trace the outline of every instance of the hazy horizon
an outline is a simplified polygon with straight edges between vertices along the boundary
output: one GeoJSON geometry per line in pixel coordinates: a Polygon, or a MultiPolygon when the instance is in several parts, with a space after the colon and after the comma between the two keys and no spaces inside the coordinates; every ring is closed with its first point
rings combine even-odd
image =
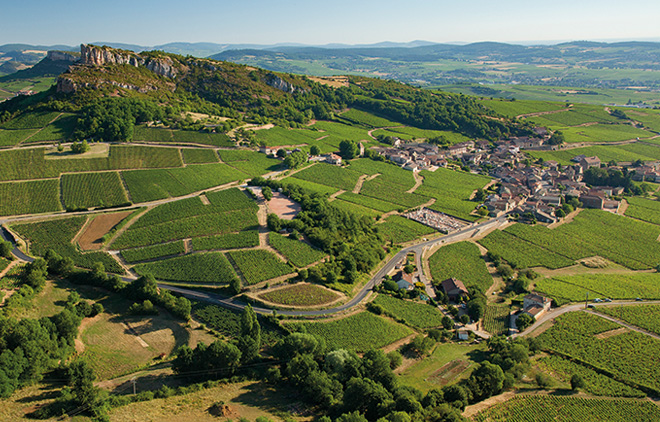
{"type": "Polygon", "coordinates": [[[5,20],[0,28],[0,44],[21,43],[36,45],[72,45],[99,41],[147,46],[163,45],[173,42],[206,42],[222,44],[261,44],[265,45],[289,43],[311,45],[342,44],[371,44],[389,41],[397,43],[424,40],[429,42],[458,44],[488,41],[525,44],[551,44],[568,41],[660,40],[660,34],[657,30],[657,19],[660,15],[660,2],[637,0],[625,2],[587,0],[582,2],[559,0],[551,3],[510,0],[505,5],[482,0],[460,2],[414,0],[403,6],[398,2],[369,0],[361,2],[343,0],[317,6],[298,0],[286,0],[276,3],[259,0],[248,0],[244,2],[216,2],[205,0],[186,3],[186,8],[171,0],[132,2],[119,0],[111,4],[73,0],[64,6],[44,0],[27,0],[4,5],[3,10],[5,20]]]}

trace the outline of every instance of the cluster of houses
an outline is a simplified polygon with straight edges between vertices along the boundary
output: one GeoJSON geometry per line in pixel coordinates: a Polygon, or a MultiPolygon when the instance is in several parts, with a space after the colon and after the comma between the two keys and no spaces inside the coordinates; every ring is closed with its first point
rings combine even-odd
{"type": "Polygon", "coordinates": [[[392,147],[380,147],[372,149],[378,154],[395,163],[404,169],[416,172],[422,170],[432,170],[438,167],[446,167],[449,160],[465,160],[478,163],[483,153],[490,149],[490,143],[484,140],[470,141],[455,144],[446,149],[441,149],[438,145],[434,145],[429,143],[404,143],[396,137],[392,147]]]}
{"type": "MultiPolygon", "coordinates": [[[[327,154],[323,154],[316,157],[310,158],[310,161],[326,162],[326,163],[334,165],[342,165],[342,157],[335,153],[329,153],[327,154]]],[[[277,156],[277,152],[285,147],[280,146],[278,147],[273,147],[261,146],[258,151],[265,154],[268,156],[277,156]]],[[[303,151],[299,148],[295,148],[290,150],[285,148],[287,155],[297,151],[303,151]]]]}

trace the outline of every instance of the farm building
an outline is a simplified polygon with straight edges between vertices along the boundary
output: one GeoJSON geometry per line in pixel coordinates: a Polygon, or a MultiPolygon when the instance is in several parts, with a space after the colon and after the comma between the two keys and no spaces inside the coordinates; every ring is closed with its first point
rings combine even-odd
{"type": "Polygon", "coordinates": [[[445,280],[441,282],[441,286],[443,290],[448,297],[450,301],[457,302],[464,298],[467,298],[468,292],[463,282],[459,280],[452,277],[445,280]]]}
{"type": "Polygon", "coordinates": [[[465,330],[458,330],[457,333],[457,338],[460,340],[464,340],[464,341],[469,339],[469,331],[465,330]]]}
{"type": "Polygon", "coordinates": [[[415,287],[416,277],[412,274],[408,274],[403,271],[400,271],[394,275],[393,279],[396,283],[400,291],[401,290],[413,290],[415,287]]]}
{"type": "Polygon", "coordinates": [[[540,295],[535,293],[530,293],[523,298],[523,312],[527,313],[537,319],[541,316],[546,312],[550,310],[551,304],[551,299],[540,295]]]}

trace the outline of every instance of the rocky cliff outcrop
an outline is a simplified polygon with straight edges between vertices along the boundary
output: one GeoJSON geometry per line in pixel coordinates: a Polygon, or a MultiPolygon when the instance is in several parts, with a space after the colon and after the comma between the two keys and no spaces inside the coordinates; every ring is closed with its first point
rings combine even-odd
{"type": "Polygon", "coordinates": [[[266,81],[267,84],[272,87],[288,93],[294,93],[298,88],[278,76],[270,74],[266,81]]]}
{"type": "Polygon", "coordinates": [[[60,61],[73,62],[78,61],[80,57],[75,54],[67,52],[61,51],[48,51],[47,56],[47,58],[53,61],[60,61]]]}
{"type": "Polygon", "coordinates": [[[172,78],[176,77],[178,72],[174,65],[174,61],[169,57],[150,57],[144,58],[137,54],[132,52],[119,50],[103,47],[81,44],[81,64],[93,66],[116,65],[121,65],[125,64],[137,67],[142,66],[161,76],[172,78]]]}

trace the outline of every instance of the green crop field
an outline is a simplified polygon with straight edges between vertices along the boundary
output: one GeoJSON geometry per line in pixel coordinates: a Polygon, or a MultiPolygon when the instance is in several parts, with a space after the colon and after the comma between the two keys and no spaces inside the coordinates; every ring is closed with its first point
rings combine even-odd
{"type": "Polygon", "coordinates": [[[348,212],[367,217],[373,219],[382,214],[381,213],[372,209],[361,206],[351,202],[344,201],[340,199],[338,199],[331,202],[332,206],[348,212]]]}
{"type": "Polygon", "coordinates": [[[459,133],[449,131],[422,129],[404,126],[406,127],[400,127],[388,129],[381,129],[375,130],[372,134],[376,137],[380,135],[390,136],[399,138],[403,140],[411,140],[418,141],[436,138],[445,139],[449,144],[454,144],[471,140],[471,139],[459,133]]]}
{"type": "Polygon", "coordinates": [[[632,126],[623,124],[599,124],[589,125],[591,126],[569,127],[557,127],[564,134],[567,143],[592,142],[617,142],[641,138],[649,138],[655,135],[651,132],[636,128],[632,126]]]}
{"type": "Polygon", "coordinates": [[[580,375],[586,383],[585,391],[591,394],[599,396],[624,397],[637,397],[641,398],[646,396],[643,392],[595,371],[594,370],[559,356],[549,355],[539,359],[537,362],[542,369],[546,372],[550,372],[562,382],[570,383],[570,378],[575,374],[580,375]]]}
{"type": "Polygon", "coordinates": [[[362,173],[349,169],[323,163],[319,163],[294,174],[293,178],[333,187],[343,190],[352,191],[356,185],[359,178],[362,173]]]}
{"type": "Polygon", "coordinates": [[[598,316],[582,312],[574,312],[564,314],[554,320],[554,325],[537,337],[545,349],[591,366],[596,369],[607,372],[616,380],[632,386],[650,389],[656,392],[660,391],[660,365],[657,365],[657,357],[660,353],[660,340],[651,337],[634,331],[628,331],[617,335],[600,337],[593,335],[621,328],[618,324],[608,321],[598,316]]]}
{"type": "Polygon", "coordinates": [[[41,111],[32,111],[30,112],[26,112],[0,125],[4,129],[37,129],[45,127],[49,123],[57,118],[60,114],[59,112],[41,111]]]}
{"type": "Polygon", "coordinates": [[[59,186],[59,180],[48,180],[21,182],[14,182],[0,183],[0,216],[41,213],[60,211],[62,208],[60,201],[59,186]]]}
{"type": "Polygon", "coordinates": [[[395,298],[391,296],[381,294],[377,296],[373,303],[382,306],[385,310],[387,314],[404,321],[405,324],[416,328],[425,329],[438,327],[442,326],[442,319],[444,315],[435,307],[424,303],[414,302],[402,299],[395,298]]]}
{"type": "MultiPolygon", "coordinates": [[[[660,306],[652,305],[638,305],[636,306],[600,306],[597,308],[598,312],[617,318],[656,334],[660,334],[660,306]]],[[[658,277],[656,283],[660,282],[660,277],[658,277]]]]}
{"type": "Polygon", "coordinates": [[[176,241],[169,243],[156,245],[143,248],[131,249],[121,251],[122,256],[126,262],[131,263],[159,258],[167,256],[183,254],[185,251],[184,241],[176,241]]]}
{"type": "Polygon", "coordinates": [[[660,132],[660,114],[657,110],[641,109],[637,109],[633,110],[626,108],[619,108],[619,110],[623,111],[627,116],[635,121],[643,123],[645,127],[646,127],[656,132],[660,132]]]}
{"type": "Polygon", "coordinates": [[[270,129],[254,131],[256,141],[260,143],[264,142],[266,146],[298,145],[314,143],[313,141],[325,135],[324,133],[307,129],[288,129],[276,126],[270,129]]]}
{"type": "Polygon", "coordinates": [[[245,174],[225,164],[199,164],[188,166],[184,168],[127,171],[122,173],[132,199],[136,203],[152,201],[172,197],[181,196],[245,178],[245,174]]]}
{"type": "Polygon", "coordinates": [[[626,273],[624,274],[586,274],[567,276],[558,276],[553,278],[541,279],[536,282],[536,289],[552,297],[577,302],[584,300],[588,292],[590,298],[607,297],[614,299],[633,299],[639,297],[646,299],[660,299],[660,274],[652,273],[626,273]]]}
{"type": "Polygon", "coordinates": [[[650,401],[623,399],[616,400],[604,399],[591,399],[576,397],[567,397],[547,395],[538,395],[536,396],[518,396],[489,408],[474,416],[472,420],[476,422],[533,422],[542,421],[581,422],[585,421],[598,422],[624,422],[637,421],[652,422],[660,419],[660,409],[650,401]]]}
{"type": "Polygon", "coordinates": [[[520,115],[566,109],[566,103],[545,101],[523,100],[512,101],[503,99],[483,99],[478,102],[492,109],[498,113],[508,117],[516,117],[520,115]]]}
{"type": "Polygon", "coordinates": [[[475,287],[484,292],[489,288],[493,281],[479,250],[478,246],[469,242],[460,242],[442,247],[429,258],[429,264],[434,283],[437,284],[448,278],[453,277],[463,281],[466,287],[475,287]]]}
{"type": "Polygon", "coordinates": [[[0,181],[29,179],[52,178],[58,177],[63,173],[148,168],[181,167],[182,163],[179,151],[175,148],[162,148],[138,146],[111,145],[108,157],[87,158],[83,155],[75,158],[45,158],[44,148],[17,149],[4,151],[0,151],[0,181]]]}
{"type": "Polygon", "coordinates": [[[266,155],[258,152],[245,150],[220,150],[218,153],[222,161],[232,167],[246,174],[243,178],[250,178],[262,175],[279,169],[283,166],[280,161],[276,159],[267,157],[266,155]]]}
{"type": "Polygon", "coordinates": [[[337,188],[296,178],[290,176],[282,180],[284,183],[293,185],[298,186],[313,193],[323,194],[328,196],[340,190],[337,188]]]}
{"type": "Polygon", "coordinates": [[[55,121],[37,132],[25,142],[32,143],[50,141],[63,141],[71,139],[74,130],[76,125],[77,119],[77,115],[64,115],[55,121]]]}
{"type": "Polygon", "coordinates": [[[131,227],[114,241],[112,245],[113,249],[125,249],[153,245],[181,239],[234,232],[246,229],[254,229],[258,224],[256,214],[239,210],[230,212],[203,214],[147,226],[131,227]]]}
{"type": "Polygon", "coordinates": [[[358,352],[364,352],[371,349],[383,347],[410,335],[413,331],[405,326],[375,315],[369,312],[362,312],[351,316],[329,322],[316,322],[294,323],[289,324],[293,328],[304,327],[305,331],[324,339],[329,348],[341,348],[358,352]]]}
{"type": "Polygon", "coordinates": [[[485,330],[494,335],[506,335],[509,330],[509,319],[511,308],[507,305],[489,303],[486,308],[484,319],[484,326],[485,330]]]}
{"type": "Polygon", "coordinates": [[[234,249],[255,247],[259,245],[259,235],[257,230],[247,230],[237,233],[230,233],[216,236],[198,237],[192,239],[192,246],[194,251],[219,250],[234,249]]]}
{"type": "Polygon", "coordinates": [[[660,234],[660,227],[652,224],[598,210],[586,209],[574,217],[573,221],[552,230],[540,225],[531,226],[522,224],[515,224],[505,229],[506,232],[526,241],[574,260],[598,255],[635,270],[655,268],[660,260],[660,248],[648,246],[655,244],[660,234]]]}
{"type": "Polygon", "coordinates": [[[75,265],[81,267],[91,269],[95,262],[101,262],[104,266],[106,271],[120,274],[124,272],[123,268],[108,254],[104,252],[98,252],[82,253],[73,245],[72,240],[84,225],[87,219],[86,217],[71,217],[73,218],[58,219],[32,223],[18,224],[12,226],[13,230],[29,242],[29,254],[41,256],[45,254],[48,249],[52,249],[63,257],[69,257],[73,259],[75,265]]]}
{"type": "Polygon", "coordinates": [[[259,294],[259,298],[276,304],[292,306],[319,306],[336,301],[340,296],[331,290],[312,284],[297,284],[259,294]]]}
{"type": "Polygon", "coordinates": [[[292,273],[294,272],[293,268],[280,260],[277,256],[265,250],[250,250],[232,251],[227,253],[230,258],[235,264],[244,277],[248,285],[256,284],[262,281],[268,280],[292,273]]]}
{"type": "Polygon", "coordinates": [[[401,124],[375,115],[371,113],[366,112],[356,109],[350,109],[345,112],[340,114],[341,118],[347,119],[358,124],[374,128],[383,127],[388,127],[401,126],[401,124]]]}
{"type": "Polygon", "coordinates": [[[136,265],[133,269],[139,274],[151,274],[156,278],[161,280],[187,282],[204,283],[209,283],[223,285],[228,283],[237,277],[231,265],[225,256],[221,253],[215,252],[209,253],[198,253],[186,255],[169,259],[136,265]]]}
{"type": "Polygon", "coordinates": [[[35,129],[20,129],[10,130],[0,129],[0,146],[13,146],[20,143],[24,141],[29,137],[38,131],[35,129]]]}
{"type": "Polygon", "coordinates": [[[337,146],[341,140],[351,140],[356,141],[367,140],[371,140],[366,129],[340,123],[325,121],[319,121],[310,127],[320,130],[320,136],[328,135],[329,136],[322,141],[337,146]]]}
{"type": "Polygon", "coordinates": [[[270,231],[268,239],[270,245],[285,257],[294,265],[298,267],[305,267],[322,259],[326,254],[323,252],[314,248],[305,242],[288,238],[270,231]]]}
{"type": "Polygon", "coordinates": [[[378,211],[385,213],[397,210],[402,207],[396,204],[395,204],[359,194],[355,194],[351,192],[346,192],[336,197],[338,199],[378,211]]]}
{"type": "Polygon", "coordinates": [[[415,192],[424,196],[435,198],[436,202],[429,208],[461,218],[473,221],[477,218],[470,214],[476,207],[478,203],[470,201],[470,197],[476,189],[485,187],[492,179],[484,176],[450,170],[443,168],[438,168],[435,172],[423,171],[419,174],[424,178],[424,182],[415,192]]]}
{"type": "Polygon", "coordinates": [[[634,218],[655,224],[660,225],[660,201],[636,197],[630,197],[626,199],[629,205],[625,212],[625,215],[634,218]]]}
{"type": "Polygon", "coordinates": [[[503,258],[511,264],[518,268],[526,268],[540,266],[552,269],[560,268],[573,265],[575,261],[566,257],[528,242],[510,234],[505,231],[495,230],[479,241],[478,242],[492,253],[498,255],[503,258]]]}
{"type": "Polygon", "coordinates": [[[660,159],[660,147],[640,142],[621,145],[598,145],[586,147],[570,149],[564,149],[556,151],[525,151],[536,159],[541,158],[545,160],[553,160],[563,165],[575,165],[569,160],[579,155],[594,156],[598,156],[602,162],[608,162],[613,160],[619,162],[632,162],[637,160],[650,161],[660,159]]]}
{"type": "Polygon", "coordinates": [[[129,204],[127,197],[118,173],[116,172],[104,172],[102,173],[84,173],[66,174],[62,176],[62,195],[66,209],[73,210],[100,207],[110,207],[129,204]]]}
{"type": "Polygon", "coordinates": [[[392,215],[386,219],[384,223],[375,226],[384,239],[397,243],[404,243],[418,238],[422,236],[437,233],[436,230],[409,219],[395,215],[392,215]]]}
{"type": "Polygon", "coordinates": [[[412,172],[403,169],[397,166],[383,162],[375,161],[367,159],[359,159],[351,162],[350,168],[358,173],[366,174],[372,176],[378,174],[374,179],[364,181],[360,194],[398,205],[402,208],[413,208],[429,201],[431,199],[415,193],[406,193],[406,191],[412,188],[415,184],[415,179],[412,172]]]}
{"type": "Polygon", "coordinates": [[[194,164],[217,163],[218,161],[218,157],[215,151],[211,149],[201,149],[183,148],[182,151],[183,159],[186,164],[194,164]]]}

